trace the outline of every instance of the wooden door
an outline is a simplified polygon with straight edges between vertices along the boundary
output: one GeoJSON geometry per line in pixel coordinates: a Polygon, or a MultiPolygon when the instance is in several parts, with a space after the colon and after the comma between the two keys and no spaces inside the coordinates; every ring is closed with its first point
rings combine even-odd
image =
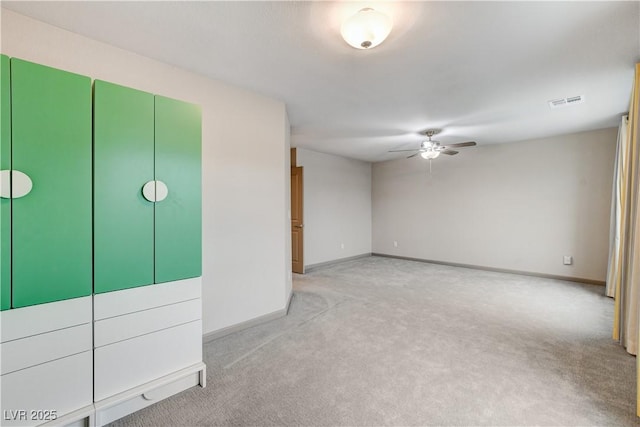
{"type": "Polygon", "coordinates": [[[291,221],[292,255],[292,271],[300,274],[304,273],[303,251],[303,230],[304,225],[303,220],[303,167],[291,167],[291,221]]]}
{"type": "Polygon", "coordinates": [[[11,70],[12,170],[26,174],[32,181],[32,190],[23,197],[12,199],[12,295],[14,308],[90,295],[92,286],[92,127],[91,82],[90,78],[13,58],[10,65],[11,70]]]}
{"type": "Polygon", "coordinates": [[[94,86],[94,293],[100,293],[154,284],[154,204],[144,198],[141,190],[146,183],[154,179],[154,95],[103,81],[96,80],[94,86]]]}

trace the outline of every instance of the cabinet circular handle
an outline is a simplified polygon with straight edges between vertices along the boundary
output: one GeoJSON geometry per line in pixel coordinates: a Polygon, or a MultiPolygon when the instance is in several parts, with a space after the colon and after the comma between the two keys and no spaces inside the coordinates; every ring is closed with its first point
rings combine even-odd
{"type": "Polygon", "coordinates": [[[165,200],[168,195],[168,188],[164,182],[157,180],[156,183],[156,202],[159,202],[165,200]]]}
{"type": "Polygon", "coordinates": [[[2,170],[0,173],[0,198],[11,198],[15,199],[23,197],[30,193],[33,187],[33,183],[29,176],[22,172],[17,170],[2,170]]]}
{"type": "Polygon", "coordinates": [[[0,170],[0,198],[10,199],[11,195],[10,180],[11,170],[0,170]]]}
{"type": "Polygon", "coordinates": [[[151,202],[155,202],[155,181],[150,181],[143,185],[142,191],[143,197],[147,200],[151,202]]]}
{"type": "Polygon", "coordinates": [[[146,200],[153,202],[159,202],[164,200],[168,195],[168,190],[167,186],[163,182],[158,180],[153,180],[155,181],[150,181],[145,184],[142,189],[142,193],[146,200]]]}

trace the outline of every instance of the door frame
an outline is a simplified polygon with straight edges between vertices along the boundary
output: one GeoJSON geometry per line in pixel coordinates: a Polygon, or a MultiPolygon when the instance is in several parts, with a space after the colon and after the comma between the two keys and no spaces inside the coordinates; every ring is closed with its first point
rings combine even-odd
{"type": "Polygon", "coordinates": [[[297,165],[296,148],[291,148],[291,180],[290,185],[291,239],[292,258],[291,263],[292,272],[300,274],[304,274],[304,182],[303,167],[297,165]],[[294,207],[294,181],[294,174],[299,175],[298,184],[296,187],[297,191],[297,208],[294,207]],[[298,253],[298,262],[294,262],[294,253],[298,253]],[[294,212],[298,212],[298,218],[295,218],[294,212]]]}

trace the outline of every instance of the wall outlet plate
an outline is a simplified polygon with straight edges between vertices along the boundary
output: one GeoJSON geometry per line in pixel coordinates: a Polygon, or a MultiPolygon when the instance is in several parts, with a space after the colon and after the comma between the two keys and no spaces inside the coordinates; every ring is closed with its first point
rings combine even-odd
{"type": "Polygon", "coordinates": [[[569,255],[565,255],[564,257],[563,255],[563,264],[566,265],[572,265],[573,263],[573,257],[569,255]]]}

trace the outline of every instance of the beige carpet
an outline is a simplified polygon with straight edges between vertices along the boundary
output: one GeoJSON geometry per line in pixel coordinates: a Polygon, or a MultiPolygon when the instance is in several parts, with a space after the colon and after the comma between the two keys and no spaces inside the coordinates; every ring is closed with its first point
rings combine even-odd
{"type": "Polygon", "coordinates": [[[208,368],[207,389],[194,388],[114,423],[123,426],[205,426],[209,425],[358,426],[453,425],[640,425],[635,415],[635,359],[610,339],[613,301],[603,296],[605,287],[377,257],[370,257],[317,270],[294,280],[295,295],[287,317],[210,342],[203,347],[208,368]]]}

